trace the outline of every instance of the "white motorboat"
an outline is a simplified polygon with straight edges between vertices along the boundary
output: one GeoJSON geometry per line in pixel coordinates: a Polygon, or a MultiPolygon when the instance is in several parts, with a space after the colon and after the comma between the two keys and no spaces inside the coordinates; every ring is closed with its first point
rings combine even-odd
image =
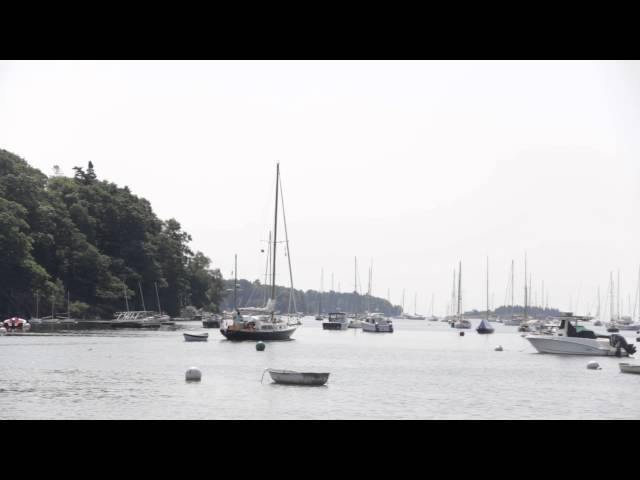
{"type": "Polygon", "coordinates": [[[339,312],[328,313],[328,320],[322,324],[324,330],[345,330],[349,327],[349,322],[347,318],[345,313],[339,312]]]}
{"type": "Polygon", "coordinates": [[[634,364],[624,363],[620,363],[619,365],[621,373],[627,373],[640,374],[640,365],[634,364]]]}
{"type": "Polygon", "coordinates": [[[381,313],[374,313],[367,316],[362,322],[362,328],[363,332],[388,333],[394,333],[393,324],[392,320],[386,317],[381,313]]]}
{"type": "Polygon", "coordinates": [[[355,316],[349,316],[348,328],[362,328],[362,320],[357,316],[353,315],[355,316]]]}
{"type": "Polygon", "coordinates": [[[518,326],[522,323],[522,319],[519,317],[512,317],[507,319],[503,319],[502,323],[506,326],[518,326]]]}
{"type": "Polygon", "coordinates": [[[207,341],[209,336],[207,332],[202,333],[193,334],[187,333],[183,333],[183,334],[185,341],[190,342],[198,342],[207,341]]]}
{"type": "Polygon", "coordinates": [[[275,383],[290,385],[317,386],[325,385],[328,380],[330,373],[299,372],[288,370],[280,370],[268,368],[262,373],[264,378],[264,373],[268,372],[275,383]]]}
{"type": "Polygon", "coordinates": [[[571,316],[560,317],[560,325],[554,334],[533,334],[525,337],[539,353],[574,355],[615,356],[627,356],[636,352],[636,346],[627,343],[625,338],[620,335],[597,335],[592,331],[586,329],[582,326],[577,325],[578,321],[571,316]]]}

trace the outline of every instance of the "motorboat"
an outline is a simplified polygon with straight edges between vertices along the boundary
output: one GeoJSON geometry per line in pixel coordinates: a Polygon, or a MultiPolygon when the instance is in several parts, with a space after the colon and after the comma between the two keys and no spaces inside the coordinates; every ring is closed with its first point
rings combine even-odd
{"type": "Polygon", "coordinates": [[[267,368],[263,373],[263,379],[264,377],[264,373],[268,372],[275,383],[289,385],[316,386],[321,386],[327,383],[330,373],[299,372],[288,370],[282,370],[267,368]]]}
{"type": "Polygon", "coordinates": [[[328,320],[322,324],[323,330],[345,330],[349,327],[349,322],[347,318],[345,313],[339,312],[328,313],[328,320]]]}
{"type": "Polygon", "coordinates": [[[351,315],[347,317],[349,321],[348,324],[348,328],[362,328],[362,320],[356,315],[351,315]]]}
{"type": "Polygon", "coordinates": [[[621,373],[627,373],[640,374],[640,365],[634,364],[624,363],[620,363],[619,365],[621,373]]]}
{"type": "Polygon", "coordinates": [[[183,334],[185,341],[190,342],[200,342],[207,341],[208,339],[209,334],[206,332],[193,334],[184,332],[183,334]]]}
{"type": "Polygon", "coordinates": [[[388,333],[393,333],[394,329],[392,320],[386,317],[381,313],[372,313],[374,314],[367,315],[362,322],[362,326],[363,332],[388,333]]]}
{"type": "Polygon", "coordinates": [[[426,318],[427,317],[419,314],[413,314],[405,313],[399,318],[403,319],[412,320],[425,320],[426,318]]]}
{"type": "Polygon", "coordinates": [[[426,319],[429,321],[433,321],[435,322],[439,321],[439,318],[437,316],[433,315],[432,315],[426,319]]]}
{"type": "Polygon", "coordinates": [[[525,337],[539,353],[576,355],[611,356],[629,356],[636,352],[636,346],[627,343],[624,337],[616,334],[608,335],[598,335],[578,324],[578,320],[571,316],[560,317],[560,325],[554,334],[532,334],[525,337]]]}
{"type": "Polygon", "coordinates": [[[29,330],[31,326],[27,320],[17,317],[12,317],[7,319],[2,322],[2,327],[6,328],[7,332],[20,331],[20,332],[29,330]]]}

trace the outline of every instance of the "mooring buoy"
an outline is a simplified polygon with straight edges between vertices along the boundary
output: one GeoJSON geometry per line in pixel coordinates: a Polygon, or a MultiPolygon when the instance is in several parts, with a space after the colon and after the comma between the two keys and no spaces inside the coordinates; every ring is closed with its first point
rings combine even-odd
{"type": "Polygon", "coordinates": [[[465,332],[461,331],[460,333],[459,331],[459,336],[464,336],[465,332]]]}
{"type": "Polygon", "coordinates": [[[503,351],[503,347],[500,345],[497,346],[493,349],[496,351],[503,351]]]}
{"type": "Polygon", "coordinates": [[[591,361],[587,363],[587,369],[593,369],[595,370],[600,369],[599,363],[595,361],[591,361]]]}
{"type": "Polygon", "coordinates": [[[200,381],[201,379],[201,371],[196,367],[191,367],[186,371],[185,378],[188,381],[200,381]]]}
{"type": "Polygon", "coordinates": [[[261,341],[258,341],[256,344],[256,350],[259,351],[264,351],[266,347],[265,343],[261,341]]]}

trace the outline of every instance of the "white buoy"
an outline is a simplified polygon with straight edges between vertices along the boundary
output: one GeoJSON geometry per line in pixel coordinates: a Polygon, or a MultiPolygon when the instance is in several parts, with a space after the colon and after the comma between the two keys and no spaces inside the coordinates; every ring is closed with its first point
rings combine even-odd
{"type": "Polygon", "coordinates": [[[7,329],[4,327],[0,327],[0,335],[5,335],[7,333],[7,329]]]}
{"type": "Polygon", "coordinates": [[[599,363],[595,361],[591,361],[587,363],[587,369],[593,369],[597,370],[600,369],[599,363]]]}
{"type": "Polygon", "coordinates": [[[497,346],[493,349],[496,351],[503,351],[503,347],[500,345],[497,346]]]}
{"type": "Polygon", "coordinates": [[[192,367],[187,370],[187,371],[185,375],[185,379],[188,381],[200,381],[201,379],[201,371],[196,367],[192,367]]]}

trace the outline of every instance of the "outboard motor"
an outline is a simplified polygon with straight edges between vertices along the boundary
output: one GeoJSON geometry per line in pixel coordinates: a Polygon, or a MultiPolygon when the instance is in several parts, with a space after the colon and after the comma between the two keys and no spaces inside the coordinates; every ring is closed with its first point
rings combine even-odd
{"type": "Polygon", "coordinates": [[[636,347],[632,344],[628,344],[625,338],[621,335],[615,334],[610,335],[610,345],[617,350],[616,356],[620,356],[620,349],[624,349],[629,355],[633,355],[636,351],[636,347]]]}

